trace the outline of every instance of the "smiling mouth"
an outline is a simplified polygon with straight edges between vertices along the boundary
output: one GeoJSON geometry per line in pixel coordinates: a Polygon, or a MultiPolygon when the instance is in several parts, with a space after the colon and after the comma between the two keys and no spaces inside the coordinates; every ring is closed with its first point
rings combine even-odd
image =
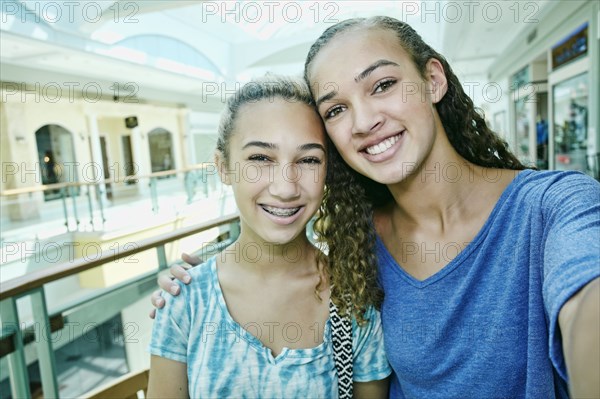
{"type": "Polygon", "coordinates": [[[379,143],[369,147],[365,148],[366,149],[362,150],[371,155],[377,155],[383,153],[389,149],[399,140],[403,133],[400,133],[396,135],[388,138],[379,143]]]}
{"type": "Polygon", "coordinates": [[[282,208],[264,205],[260,206],[267,212],[275,216],[280,217],[290,217],[296,214],[301,208],[302,207],[286,208],[282,208]]]}

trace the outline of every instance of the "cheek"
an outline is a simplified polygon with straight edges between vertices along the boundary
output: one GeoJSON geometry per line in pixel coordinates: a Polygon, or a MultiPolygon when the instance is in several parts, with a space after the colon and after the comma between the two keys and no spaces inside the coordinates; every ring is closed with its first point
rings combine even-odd
{"type": "MultiPolygon", "coordinates": [[[[324,194],[324,186],[322,182],[318,182],[315,186],[313,191],[315,200],[315,204],[317,208],[320,206],[322,202],[324,194]]],[[[324,180],[324,175],[323,178],[324,180]]]]}
{"type": "Polygon", "coordinates": [[[261,192],[268,184],[270,179],[272,179],[272,173],[266,168],[262,168],[258,166],[250,164],[244,164],[236,172],[236,174],[231,174],[232,186],[234,191],[245,197],[249,197],[261,192]]]}
{"type": "Polygon", "coordinates": [[[302,184],[308,189],[313,192],[317,192],[323,189],[325,180],[326,172],[325,167],[320,167],[318,168],[306,168],[302,170],[302,184]]]}
{"type": "Polygon", "coordinates": [[[313,168],[307,168],[309,167],[300,169],[301,175],[299,183],[304,191],[311,196],[315,198],[323,196],[326,171],[325,167],[313,168]]]}
{"type": "Polygon", "coordinates": [[[343,130],[336,126],[335,128],[330,130],[329,136],[334,145],[344,160],[345,159],[347,162],[347,157],[355,153],[354,147],[352,143],[352,134],[349,132],[347,135],[343,130]]]}
{"type": "Polygon", "coordinates": [[[334,123],[327,125],[327,134],[337,147],[346,144],[350,142],[352,138],[352,127],[350,122],[350,118],[345,115],[342,119],[334,121],[334,123]]]}
{"type": "Polygon", "coordinates": [[[327,173],[326,172],[326,168],[322,168],[320,173],[316,182],[317,188],[319,192],[319,196],[322,198],[324,194],[326,177],[327,173]]]}

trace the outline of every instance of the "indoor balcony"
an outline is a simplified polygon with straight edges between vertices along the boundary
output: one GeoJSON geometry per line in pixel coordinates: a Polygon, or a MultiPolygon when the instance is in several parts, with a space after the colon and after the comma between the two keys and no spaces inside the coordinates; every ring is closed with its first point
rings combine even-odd
{"type": "Polygon", "coordinates": [[[218,251],[236,237],[238,229],[235,203],[227,186],[221,185],[212,164],[201,164],[184,169],[102,180],[90,179],[85,182],[67,182],[1,191],[2,235],[0,274],[0,318],[2,330],[0,344],[0,396],[4,398],[39,397],[46,391],[45,397],[80,397],[127,374],[146,370],[149,365],[149,355],[146,350],[153,323],[147,315],[150,308],[149,295],[156,286],[156,273],[180,259],[182,252],[197,253],[204,257],[218,251]]]}

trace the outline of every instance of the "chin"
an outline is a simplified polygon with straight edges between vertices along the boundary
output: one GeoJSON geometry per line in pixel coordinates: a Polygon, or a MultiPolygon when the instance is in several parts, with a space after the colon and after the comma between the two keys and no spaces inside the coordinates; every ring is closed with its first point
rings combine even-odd
{"type": "Polygon", "coordinates": [[[377,171],[372,170],[367,173],[360,173],[364,176],[380,184],[386,185],[390,185],[402,182],[410,174],[405,171],[392,171],[386,170],[384,173],[377,171]]]}
{"type": "Polygon", "coordinates": [[[295,232],[297,233],[289,234],[291,233],[283,234],[271,234],[270,236],[266,237],[265,238],[266,241],[274,245],[284,245],[288,244],[292,242],[299,236],[300,232],[295,232]]]}

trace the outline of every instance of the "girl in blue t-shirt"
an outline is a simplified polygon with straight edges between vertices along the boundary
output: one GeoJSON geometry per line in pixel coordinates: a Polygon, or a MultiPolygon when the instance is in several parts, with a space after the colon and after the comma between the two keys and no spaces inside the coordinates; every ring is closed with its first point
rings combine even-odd
{"type": "MultiPolygon", "coordinates": [[[[323,126],[306,85],[300,81],[269,76],[245,85],[228,100],[220,123],[216,162],[222,182],[231,187],[240,213],[240,235],[233,244],[191,272],[192,283],[180,286],[181,296],[166,298],[165,308],[157,312],[150,347],[152,354],[148,397],[289,398],[338,397],[339,389],[331,334],[330,299],[342,306],[344,302],[330,284],[330,267],[327,260],[307,238],[306,225],[321,206],[327,169],[327,146],[323,126]]],[[[354,397],[387,397],[387,376],[392,373],[384,354],[379,315],[368,302],[359,302],[363,310],[354,320],[352,332],[354,397]]],[[[354,259],[348,255],[346,262],[350,264],[354,259]]]]}
{"type": "MultiPolygon", "coordinates": [[[[377,233],[378,276],[385,296],[381,312],[387,356],[394,370],[389,397],[453,398],[530,397],[567,397],[567,387],[575,397],[600,397],[600,349],[600,184],[582,173],[527,170],[508,149],[506,143],[490,130],[443,56],[427,45],[408,24],[389,17],[347,19],[327,29],[312,45],[305,64],[305,75],[332,144],[331,168],[337,170],[337,180],[329,182],[325,204],[332,204],[330,221],[334,226],[350,217],[372,224],[377,233]],[[364,212],[348,211],[355,202],[365,203],[364,212]]],[[[349,229],[344,236],[332,232],[323,237],[331,249],[355,233],[349,229]]],[[[361,270],[366,279],[375,273],[372,268],[361,270]]]]}
{"type": "MultiPolygon", "coordinates": [[[[568,397],[567,388],[574,397],[600,397],[600,278],[600,184],[582,173],[527,170],[486,123],[443,56],[430,47],[407,23],[388,17],[347,19],[327,29],[311,47],[305,65],[305,76],[330,139],[329,170],[323,212],[329,215],[322,237],[331,251],[332,280],[339,291],[348,290],[358,302],[377,290],[376,279],[380,281],[384,297],[381,313],[387,356],[394,371],[390,398],[568,397]],[[353,262],[354,267],[345,268],[337,248],[345,248],[350,240],[362,257],[376,252],[378,269],[368,262],[353,262]]],[[[173,274],[182,278],[181,269],[173,274]]]]}

